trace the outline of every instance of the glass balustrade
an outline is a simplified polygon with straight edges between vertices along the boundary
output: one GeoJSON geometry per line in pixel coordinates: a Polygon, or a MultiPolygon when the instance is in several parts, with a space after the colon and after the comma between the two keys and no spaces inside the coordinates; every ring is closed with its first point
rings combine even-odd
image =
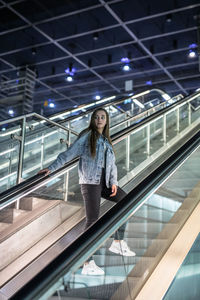
{"type": "Polygon", "coordinates": [[[0,166],[0,176],[1,180],[0,187],[0,191],[2,192],[16,184],[17,181],[19,157],[20,153],[20,143],[21,145],[20,137],[22,132],[22,128],[21,121],[19,121],[9,125],[6,131],[4,131],[0,132],[0,166]]]}
{"type": "Polygon", "coordinates": [[[197,300],[199,299],[200,291],[200,284],[199,286],[200,274],[199,268],[200,260],[200,251],[199,247],[200,239],[200,234],[199,234],[185,259],[177,273],[165,296],[164,295],[163,300],[168,300],[172,299],[181,300],[185,300],[192,299],[197,300]]]}
{"type": "MultiPolygon", "coordinates": [[[[0,176],[1,174],[0,190],[3,191],[13,186],[23,180],[31,177],[40,169],[47,166],[56,158],[58,154],[66,149],[68,144],[73,143],[79,132],[88,126],[91,114],[91,112],[85,115],[69,121],[63,120],[57,128],[55,122],[53,125],[48,119],[44,120],[39,115],[35,114],[14,120],[9,120],[8,124],[9,128],[0,132],[1,147],[0,157],[1,161],[0,176]],[[73,134],[70,134],[67,129],[72,130],[73,134]]],[[[184,129],[198,118],[199,99],[199,95],[195,95],[191,100],[191,106],[187,100],[186,103],[166,114],[166,120],[161,118],[142,130],[143,141],[140,141],[140,146],[143,142],[143,151],[139,153],[140,159],[153,153],[155,147],[159,148],[164,143],[184,129]],[[163,127],[170,123],[175,128],[165,135],[166,129],[163,127]],[[156,142],[153,138],[153,133],[157,137],[156,142]],[[158,143],[158,131],[160,134],[159,138],[160,144],[158,143]],[[147,140],[144,135],[148,136],[147,140]],[[151,145],[150,142],[150,134],[151,136],[151,145]]],[[[111,104],[106,107],[110,115],[111,123],[111,135],[137,122],[156,111],[156,107],[152,107],[145,111],[145,108],[138,107],[143,112],[135,117],[130,115],[135,113],[133,108],[133,111],[118,108],[118,104],[111,104]]],[[[126,149],[128,157],[125,165],[127,169],[131,163],[136,164],[135,159],[130,159],[129,154],[131,151],[135,151],[137,156],[137,150],[138,146],[134,146],[137,141],[136,137],[131,138],[126,141],[127,147],[126,149]],[[132,139],[134,144],[129,144],[132,139]],[[134,150],[127,150],[130,149],[134,148],[134,150]]],[[[152,101],[146,103],[146,107],[151,103],[156,104],[160,102],[159,109],[169,104],[166,102],[161,103],[161,99],[162,95],[156,97],[153,92],[147,95],[152,101]]],[[[127,107],[135,107],[135,98],[129,98],[129,103],[123,104],[127,107]]],[[[142,100],[145,95],[142,95],[137,98],[142,100]]]]}
{"type": "MultiPolygon", "coordinates": [[[[155,118],[134,129],[129,133],[117,138],[114,142],[114,147],[118,169],[120,186],[126,187],[127,182],[134,178],[138,174],[160,155],[165,153],[169,146],[177,143],[184,134],[189,133],[194,126],[199,124],[199,117],[196,113],[194,117],[189,100],[187,106],[185,104],[177,106],[172,109],[175,113],[176,119],[175,123],[171,110],[155,118]],[[180,126],[180,107],[183,112],[182,105],[186,110],[191,112],[191,116],[187,121],[188,127],[180,126]],[[172,136],[172,140],[167,140],[167,136],[172,136]]],[[[28,190],[25,196],[15,195],[11,200],[12,205],[17,208],[17,218],[23,220],[24,215],[28,218],[30,208],[27,209],[26,202],[36,203],[31,206],[39,205],[41,209],[45,207],[57,205],[57,201],[62,206],[61,215],[62,216],[60,225],[64,222],[75,223],[79,222],[84,216],[83,202],[80,193],[80,188],[78,184],[77,167],[77,162],[69,167],[59,171],[54,175],[46,177],[44,182],[28,190]],[[12,204],[17,200],[18,205],[12,204]],[[78,215],[75,219],[75,213],[78,215]]],[[[68,131],[44,120],[34,130],[34,122],[39,120],[29,119],[26,123],[26,129],[31,137],[29,141],[25,135],[24,143],[27,148],[24,153],[28,153],[27,160],[28,165],[24,167],[23,174],[29,169],[31,174],[35,174],[41,167],[41,163],[44,162],[43,167],[46,167],[55,157],[59,153],[66,147],[66,138],[70,138],[70,141],[75,139],[76,135],[72,132],[68,135],[68,131]],[[29,142],[33,141],[34,147],[29,148],[29,142]],[[41,153],[41,145],[43,141],[44,149],[41,153]],[[60,139],[64,139],[63,143],[60,143],[60,139]],[[45,138],[49,140],[45,144],[45,138]]],[[[165,221],[158,224],[141,223],[143,218],[141,215],[144,209],[144,216],[149,214],[153,216],[153,212],[148,212],[149,208],[145,209],[144,206],[139,212],[131,216],[131,220],[127,215],[127,224],[125,238],[131,248],[136,252],[137,256],[133,258],[124,258],[129,266],[124,268],[120,257],[120,276],[114,279],[116,284],[113,290],[113,294],[131,270],[146,249],[139,251],[135,243],[135,238],[140,237],[140,232],[145,235],[141,237],[148,245],[152,244],[150,238],[154,240],[165,224],[165,221]],[[131,242],[128,236],[130,229],[136,235],[131,242]],[[146,237],[149,230],[151,235],[146,237]]],[[[160,188],[158,192],[146,201],[145,205],[149,204],[150,210],[158,206],[155,216],[164,214],[166,218],[173,215],[167,212],[169,208],[174,213],[180,206],[183,197],[188,194],[197,182],[199,177],[199,171],[195,169],[195,180],[190,183],[187,175],[187,184],[179,180],[180,174],[176,181],[175,173],[172,178],[172,182],[168,181],[160,188]],[[167,210],[163,213],[162,211],[163,207],[167,210]],[[175,203],[171,195],[175,196],[175,203]],[[173,192],[169,187],[173,186],[173,192]],[[174,179],[175,185],[172,184],[174,179]]],[[[104,254],[100,257],[96,252],[98,265],[103,266],[104,259],[109,261],[110,257],[110,253],[106,250],[112,239],[113,238],[107,237],[102,250],[102,245],[97,245],[104,254]]],[[[105,273],[109,275],[105,282],[110,284],[113,279],[113,271],[117,269],[111,265],[105,266],[105,273]]],[[[7,222],[9,230],[15,227],[15,222],[11,223],[7,222]]],[[[68,274],[63,280],[71,283],[74,278],[68,279],[68,274]]],[[[81,269],[73,272],[75,277],[80,275],[81,269]]],[[[61,236],[65,234],[69,229],[62,228],[61,236]]],[[[7,208],[4,208],[6,212],[2,223],[6,223],[7,208]]],[[[34,241],[38,243],[42,236],[38,235],[38,241],[36,235],[34,241]]],[[[150,257],[145,258],[144,265],[152,258],[150,257]]],[[[60,237],[54,236],[53,243],[60,237]]],[[[187,166],[186,170],[190,167],[189,163],[183,165],[187,166]]],[[[199,152],[196,152],[196,158],[199,158],[199,152]]],[[[102,285],[102,277],[98,280],[102,285]]],[[[191,166],[200,165],[197,162],[191,166]]],[[[88,257],[92,255],[92,253],[88,253],[88,257]]],[[[102,202],[102,207],[104,206],[104,202],[102,202]]],[[[51,246],[47,243],[47,247],[51,246]]],[[[58,224],[55,224],[55,229],[58,224]]]]}
{"type": "MultiPolygon", "coordinates": [[[[112,229],[110,229],[94,242],[92,246],[87,248],[80,258],[66,271],[61,274],[53,278],[49,284],[50,288],[46,288],[40,299],[102,299],[110,299],[114,300],[129,299],[135,299],[141,289],[156,267],[165,252],[187,219],[193,209],[200,200],[197,195],[197,191],[200,187],[200,171],[199,167],[200,161],[200,146],[198,145],[181,164],[160,180],[159,184],[152,189],[148,194],[144,196],[137,205],[133,205],[125,215],[113,225],[112,229]],[[126,223],[124,239],[132,250],[136,251],[136,256],[127,256],[114,253],[109,250],[111,244],[113,240],[113,234],[122,227],[126,223]],[[81,273],[85,259],[94,261],[105,273],[102,275],[85,275],[81,273]]],[[[195,262],[192,258],[188,258],[183,265],[184,272],[177,274],[176,290],[171,288],[164,299],[171,299],[169,295],[176,295],[175,299],[188,299],[183,295],[195,295],[195,292],[188,288],[188,292],[182,286],[183,282],[188,286],[185,276],[190,279],[191,274],[187,264],[187,275],[186,270],[186,264],[195,262]]],[[[198,286],[198,276],[197,268],[199,259],[196,254],[197,264],[192,270],[196,270],[194,286],[198,286]]],[[[174,253],[178,258],[179,253],[174,253]]]]}

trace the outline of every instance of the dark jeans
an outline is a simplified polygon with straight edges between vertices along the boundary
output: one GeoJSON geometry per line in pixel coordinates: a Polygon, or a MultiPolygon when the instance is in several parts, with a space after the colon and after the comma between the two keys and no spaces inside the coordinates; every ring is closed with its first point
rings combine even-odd
{"type": "MultiPolygon", "coordinates": [[[[81,191],[83,198],[85,206],[86,216],[86,222],[85,229],[89,227],[92,224],[99,218],[100,204],[101,197],[102,197],[108,200],[116,203],[125,197],[126,193],[119,187],[118,187],[116,196],[112,197],[109,196],[112,192],[111,188],[107,188],[105,181],[105,172],[103,168],[102,172],[101,181],[99,185],[89,184],[81,184],[81,191]]],[[[119,240],[123,240],[126,224],[124,224],[115,232],[114,237],[114,239],[119,240]]]]}

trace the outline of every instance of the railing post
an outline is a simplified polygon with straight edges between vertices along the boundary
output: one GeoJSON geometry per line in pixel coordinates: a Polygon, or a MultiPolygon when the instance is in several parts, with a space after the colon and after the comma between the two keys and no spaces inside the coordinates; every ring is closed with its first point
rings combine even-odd
{"type": "MultiPolygon", "coordinates": [[[[128,135],[126,139],[126,170],[129,171],[130,167],[130,135],[128,135]]],[[[130,121],[129,122],[128,120],[127,125],[130,126],[130,121]]]]}
{"type": "Polygon", "coordinates": [[[177,109],[177,126],[176,130],[177,128],[177,133],[179,133],[180,129],[180,119],[179,110],[179,106],[177,109]]]}
{"type": "Polygon", "coordinates": [[[163,117],[163,140],[164,146],[166,144],[166,140],[167,134],[166,129],[167,131],[166,120],[166,114],[164,114],[163,117]]]}
{"type": "MultiPolygon", "coordinates": [[[[24,116],[22,120],[21,138],[19,141],[20,141],[20,145],[19,158],[18,166],[17,177],[17,184],[19,184],[20,183],[22,179],[23,165],[24,148],[25,141],[26,125],[26,116],[24,116]]],[[[16,203],[16,209],[19,209],[19,199],[16,203]]]]}
{"type": "Polygon", "coordinates": [[[147,156],[150,156],[150,124],[148,124],[147,127],[147,156]]]}
{"type": "MultiPolygon", "coordinates": [[[[66,203],[68,199],[68,195],[69,181],[69,172],[68,170],[64,176],[64,200],[66,203]]],[[[68,131],[67,143],[68,147],[70,146],[71,142],[71,131],[68,131]]],[[[70,130],[71,125],[70,127],[70,120],[68,123],[68,127],[70,130]]]]}
{"type": "Polygon", "coordinates": [[[24,148],[25,140],[26,124],[26,117],[23,117],[22,122],[22,127],[21,136],[20,145],[19,158],[18,165],[17,180],[17,184],[19,184],[20,183],[22,178],[23,164],[24,148]]]}
{"type": "Polygon", "coordinates": [[[44,134],[42,133],[41,148],[41,169],[43,169],[44,165],[44,134]]]}
{"type": "Polygon", "coordinates": [[[191,105],[189,101],[188,104],[188,125],[192,124],[191,123],[191,111],[192,113],[191,109],[191,105]]]}

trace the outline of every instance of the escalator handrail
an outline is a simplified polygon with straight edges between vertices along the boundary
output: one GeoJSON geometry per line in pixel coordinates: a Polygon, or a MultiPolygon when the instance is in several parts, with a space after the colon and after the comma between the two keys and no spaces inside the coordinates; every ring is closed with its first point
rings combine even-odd
{"type": "Polygon", "coordinates": [[[108,233],[110,234],[113,226],[117,223],[119,228],[121,226],[120,221],[132,208],[136,209],[146,197],[158,188],[161,183],[165,179],[200,145],[200,131],[182,146],[170,157],[166,160],[131,191],[126,197],[116,204],[100,218],[99,218],[97,222],[89,228],[82,234],[47,266],[41,271],[10,298],[14,300],[21,299],[27,300],[32,299],[40,299],[36,296],[41,296],[50,286],[54,282],[71,270],[74,264],[78,262],[84,254],[88,252],[92,247],[94,245],[108,233]]]}
{"type": "MultiPolygon", "coordinates": [[[[38,184],[42,184],[42,182],[47,182],[46,176],[42,175],[34,175],[34,176],[19,184],[18,184],[10,189],[5,191],[4,192],[0,194],[0,209],[12,203],[17,200],[16,199],[16,198],[22,196],[27,187],[29,187],[31,189],[34,185],[38,184]],[[10,201],[13,197],[14,195],[14,200],[10,201]],[[26,185],[27,182],[27,186],[26,185]]],[[[146,118],[139,121],[138,123],[130,125],[129,127],[125,128],[114,134],[111,137],[114,145],[118,142],[123,139],[132,132],[137,129],[148,124],[148,123],[166,113],[178,105],[181,105],[183,101],[189,101],[190,96],[189,96],[185,98],[180,100],[178,100],[182,102],[172,104],[168,107],[163,108],[162,110],[158,111],[151,115],[146,117],[146,118]]],[[[60,169],[52,173],[51,176],[57,175],[59,171],[59,170],[62,171],[74,165],[75,162],[77,162],[77,159],[68,163],[60,169]]],[[[195,93],[195,95],[196,95],[200,94],[199,92],[195,93]]],[[[195,97],[193,93],[192,97],[195,97]]]]}

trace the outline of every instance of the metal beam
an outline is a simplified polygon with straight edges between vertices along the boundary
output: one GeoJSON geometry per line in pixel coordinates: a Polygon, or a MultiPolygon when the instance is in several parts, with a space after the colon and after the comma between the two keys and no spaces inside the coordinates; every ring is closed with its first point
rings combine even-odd
{"type": "MultiPolygon", "coordinates": [[[[43,82],[36,78],[36,82],[37,82],[43,86],[47,87],[47,89],[57,94],[62,97],[64,97],[67,99],[65,100],[69,100],[74,104],[78,104],[77,102],[73,102],[75,101],[73,100],[67,96],[61,93],[55,89],[51,87],[43,82]]],[[[15,68],[15,66],[14,66],[3,59],[1,58],[0,60],[4,63],[10,64],[8,65],[12,68],[15,68]]]]}
{"type": "MultiPolygon", "coordinates": [[[[148,16],[142,17],[124,22],[124,24],[129,25],[135,23],[140,22],[151,19],[156,18],[167,15],[167,14],[178,13],[187,10],[199,8],[200,4],[195,4],[193,5],[185,6],[183,7],[165,11],[160,13],[153,14],[148,16]]],[[[56,20],[58,20],[73,15],[92,10],[97,8],[102,7],[102,4],[96,4],[98,5],[89,6],[89,7],[77,10],[54,17],[48,18],[41,21],[35,22],[32,24],[34,25],[38,25],[56,20]]],[[[87,32],[85,32],[73,35],[65,38],[65,40],[68,39],[80,37],[89,34],[93,34],[93,33],[102,31],[110,28],[110,29],[121,26],[119,24],[111,25],[111,26],[104,27],[97,29],[91,30],[87,32]]],[[[21,26],[11,29],[0,32],[0,35],[2,35],[18,31],[24,29],[29,28],[33,25],[24,25],[25,26],[21,26]]],[[[114,3],[125,1],[123,0],[115,0],[113,1],[108,1],[107,4],[116,4],[114,3]]],[[[11,6],[17,3],[22,2],[24,1],[22,0],[18,0],[20,1],[14,1],[10,3],[11,6]]],[[[2,4],[2,8],[6,7],[2,4]]]]}
{"type": "MultiPolygon", "coordinates": [[[[176,78],[178,80],[186,80],[192,78],[200,78],[200,74],[196,74],[194,75],[184,76],[176,78]]],[[[153,82],[153,86],[157,85],[158,84],[162,84],[171,82],[173,81],[169,78],[170,79],[166,79],[155,81],[153,82]]],[[[145,88],[147,87],[146,84],[137,84],[133,86],[136,88],[140,88],[144,87],[145,88]]],[[[81,93],[81,96],[86,96],[93,95],[93,93],[81,93]]],[[[65,99],[63,98],[60,98],[56,99],[56,102],[65,101],[65,99]]],[[[107,90],[103,90],[103,92],[112,92],[112,90],[110,89],[105,89],[107,90]]],[[[80,95],[75,95],[70,98],[80,98],[80,95]]],[[[40,101],[36,101],[35,104],[39,104],[41,103],[40,101]]],[[[65,88],[64,85],[63,87],[59,87],[59,89],[65,88]]],[[[97,83],[100,81],[98,80],[94,82],[97,83]]],[[[71,86],[72,89],[75,86],[71,86]]],[[[188,88],[185,90],[190,89],[192,88],[188,88]]],[[[121,77],[117,78],[120,79],[120,78],[121,77]]],[[[197,86],[196,88],[198,88],[197,86]]],[[[169,91],[168,92],[169,94],[169,91]]]]}
{"type": "Polygon", "coordinates": [[[57,42],[54,40],[47,34],[40,29],[35,25],[34,25],[25,17],[18,12],[12,7],[8,4],[1,0],[2,3],[6,5],[6,7],[19,17],[26,23],[30,25],[32,25],[33,28],[48,40],[55,45],[61,50],[72,58],[76,61],[81,65],[83,66],[88,70],[99,78],[114,89],[116,92],[120,93],[120,90],[112,84],[105,79],[99,74],[95,71],[89,68],[86,64],[76,57],[69,51],[57,42]]]}
{"type": "MultiPolygon", "coordinates": [[[[156,39],[173,35],[184,33],[190,31],[197,30],[197,26],[193,26],[185,29],[178,30],[160,34],[147,37],[143,38],[140,39],[141,42],[147,41],[149,40],[156,39]]],[[[103,47],[96,49],[92,50],[88,50],[84,52],[79,52],[72,55],[76,56],[86,55],[88,54],[97,52],[111,49],[132,44],[136,44],[138,42],[134,40],[132,41],[126,42],[108,46],[107,47],[103,47]]],[[[46,46],[53,43],[50,41],[46,41],[48,42],[44,42],[16,49],[0,53],[0,57],[6,56],[9,55],[16,53],[18,53],[25,50],[29,50],[33,48],[34,47],[39,47],[46,46]]],[[[60,42],[64,41],[69,38],[58,38],[60,39],[55,39],[54,41],[59,43],[60,42]]],[[[69,59],[70,55],[68,55],[64,57],[69,59]]],[[[113,29],[113,25],[108,27],[112,27],[113,29]]]]}
{"type": "Polygon", "coordinates": [[[137,42],[140,47],[145,51],[160,68],[166,73],[168,77],[172,79],[176,85],[180,88],[183,93],[187,95],[187,92],[172,75],[163,65],[149,50],[137,37],[122,21],[118,16],[110,7],[104,0],[99,0],[104,6],[105,8],[112,16],[130,36],[131,36],[133,40],[137,42]]]}
{"type": "MultiPolygon", "coordinates": [[[[131,44],[135,44],[136,42],[134,41],[130,41],[132,42],[129,42],[118,44],[112,46],[100,48],[93,50],[93,52],[96,52],[111,49],[124,46],[131,44]]],[[[66,59],[70,57],[69,55],[65,56],[64,56],[57,58],[44,61],[35,64],[31,64],[27,65],[28,67],[41,65],[44,64],[54,62],[61,60],[66,59]]],[[[157,35],[156,34],[156,38],[164,37],[163,36],[164,34],[165,38],[167,36],[175,34],[182,33],[192,30],[197,29],[197,27],[191,27],[193,28],[188,28],[186,29],[168,33],[157,35]]],[[[180,48],[182,49],[178,49],[167,51],[154,54],[154,56],[157,56],[172,53],[186,50],[189,48],[180,48]]],[[[9,69],[4,70],[0,71],[0,74],[6,73],[13,70],[18,70],[19,68],[20,67],[15,67],[17,68],[11,70],[9,69]]],[[[155,38],[155,36],[149,36],[151,37],[147,37],[139,40],[142,41],[151,40],[155,38]]],[[[20,49],[10,51],[9,54],[19,52],[23,49],[26,49],[24,48],[20,48],[20,49]]],[[[149,56],[146,56],[137,58],[136,59],[145,59],[149,56]]],[[[84,55],[88,54],[92,51],[89,50],[84,53],[84,55]]],[[[77,53],[79,54],[74,54],[74,56],[78,55],[82,55],[82,53],[77,53]]],[[[5,52],[2,56],[6,55],[9,52],[5,52]]],[[[30,49],[33,47],[31,46],[25,48],[30,49]]],[[[47,42],[44,44],[51,44],[51,42],[47,42]]],[[[91,69],[95,69],[95,67],[91,67],[91,69]]],[[[82,69],[81,71],[83,71],[87,69],[82,69]]],[[[1,58],[1,53],[0,56],[1,58]]],[[[116,64],[118,63],[117,61],[116,64]]],[[[102,66],[97,66],[100,67],[102,66]]],[[[79,70],[77,71],[78,72],[79,72],[79,70]]]]}
{"type": "MultiPolygon", "coordinates": [[[[67,89],[71,89],[74,87],[80,87],[85,85],[85,84],[89,85],[90,84],[97,84],[102,81],[98,79],[96,80],[80,82],[75,84],[73,84],[69,86],[61,86],[57,88],[58,90],[61,89],[65,88],[67,89]]],[[[118,75],[109,77],[108,80],[123,79],[124,79],[127,77],[129,77],[139,75],[144,75],[144,72],[137,72],[133,71],[132,73],[129,72],[128,74],[118,75]]],[[[192,65],[196,65],[196,61],[194,61],[192,62],[179,64],[166,67],[166,69],[173,69],[182,67],[186,67],[192,65]]],[[[161,70],[159,69],[161,68],[158,68],[154,69],[146,70],[145,73],[153,73],[161,70]]],[[[39,94],[44,92],[40,90],[41,91],[36,91],[35,94],[39,94]]],[[[40,79],[42,80],[43,79],[44,81],[44,78],[40,79]]],[[[194,75],[190,75],[191,77],[194,75]]]]}

